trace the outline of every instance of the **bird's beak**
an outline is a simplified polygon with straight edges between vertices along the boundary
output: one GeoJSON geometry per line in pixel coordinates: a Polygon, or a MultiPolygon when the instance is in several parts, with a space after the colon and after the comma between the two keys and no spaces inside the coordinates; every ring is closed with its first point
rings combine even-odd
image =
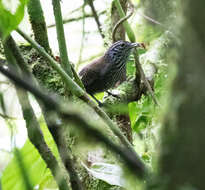
{"type": "Polygon", "coordinates": [[[145,44],[144,43],[140,43],[136,42],[137,43],[132,43],[132,47],[134,48],[137,47],[141,47],[141,48],[145,49],[145,44]]]}

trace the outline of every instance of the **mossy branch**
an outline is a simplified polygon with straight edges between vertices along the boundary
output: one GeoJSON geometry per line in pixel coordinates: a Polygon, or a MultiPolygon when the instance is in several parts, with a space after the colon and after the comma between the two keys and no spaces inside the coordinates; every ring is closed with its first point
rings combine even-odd
{"type": "Polygon", "coordinates": [[[22,108],[24,120],[26,121],[26,125],[29,139],[38,151],[43,159],[46,163],[48,168],[50,169],[53,176],[60,190],[68,190],[70,189],[67,183],[65,176],[63,176],[63,171],[60,167],[59,163],[46,143],[38,122],[33,110],[31,106],[28,98],[28,94],[26,92],[16,88],[19,101],[22,108]]]}
{"type": "MultiPolygon", "coordinates": [[[[38,151],[40,155],[46,163],[58,185],[60,190],[69,190],[69,188],[65,178],[63,175],[62,169],[60,167],[58,162],[50,149],[47,145],[34,112],[32,106],[31,106],[29,101],[28,94],[24,91],[20,90],[17,86],[16,88],[17,94],[23,113],[23,117],[26,123],[26,126],[28,134],[28,138],[38,151]]],[[[8,65],[10,69],[15,68],[16,72],[20,77],[20,72],[25,72],[27,76],[31,75],[26,64],[15,43],[12,37],[10,36],[4,44],[5,55],[9,63],[8,65]]],[[[32,77],[29,77],[29,80],[33,83],[31,84],[35,85],[35,81],[32,80],[32,77]]]]}
{"type": "Polygon", "coordinates": [[[53,6],[53,10],[55,18],[56,26],[57,36],[59,48],[60,57],[62,66],[66,73],[67,73],[72,79],[73,75],[70,63],[69,62],[67,51],[65,36],[64,31],[62,17],[61,9],[60,4],[60,0],[52,0],[53,6]]]}
{"type": "Polygon", "coordinates": [[[62,78],[66,85],[72,93],[78,97],[79,97],[83,96],[85,92],[72,80],[60,66],[58,62],[57,62],[45,51],[43,47],[42,47],[36,42],[29,37],[29,36],[19,29],[15,30],[32,45],[41,55],[47,59],[53,68],[53,69],[57,71],[62,78]]]}
{"type": "Polygon", "coordinates": [[[98,15],[94,5],[93,0],[88,0],[88,2],[87,0],[88,4],[90,7],[92,11],[94,19],[95,19],[98,29],[99,32],[102,38],[104,39],[105,36],[102,31],[102,27],[101,24],[99,20],[99,13],[98,15]]]}
{"type": "Polygon", "coordinates": [[[48,38],[46,25],[44,17],[43,12],[40,1],[38,0],[30,0],[28,4],[28,12],[30,21],[34,35],[35,39],[41,46],[45,48],[45,50],[49,53],[51,53],[51,50],[49,44],[48,38]]]}

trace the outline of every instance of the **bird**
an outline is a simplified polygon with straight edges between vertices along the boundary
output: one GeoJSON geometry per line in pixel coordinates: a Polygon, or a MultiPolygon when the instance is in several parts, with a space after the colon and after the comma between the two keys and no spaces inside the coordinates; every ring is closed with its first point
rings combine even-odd
{"type": "Polygon", "coordinates": [[[131,53],[133,48],[138,47],[143,47],[142,43],[132,43],[127,41],[119,40],[111,45],[108,49],[104,54],[104,55],[85,66],[79,73],[80,78],[85,88],[86,92],[92,96],[98,103],[100,105],[101,105],[100,101],[99,101],[95,98],[94,94],[101,92],[107,91],[112,88],[113,88],[118,84],[126,80],[126,63],[128,60],[129,56],[131,53]]]}

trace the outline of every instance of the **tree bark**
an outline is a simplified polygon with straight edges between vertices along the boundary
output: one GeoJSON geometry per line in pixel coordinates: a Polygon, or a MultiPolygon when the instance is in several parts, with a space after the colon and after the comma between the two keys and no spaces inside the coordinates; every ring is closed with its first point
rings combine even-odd
{"type": "Polygon", "coordinates": [[[183,20],[183,24],[181,26],[177,25],[180,33],[180,44],[176,49],[176,51],[170,51],[170,55],[175,55],[176,60],[173,60],[173,56],[169,58],[170,65],[174,61],[177,63],[178,71],[176,79],[174,80],[171,99],[171,103],[167,111],[162,133],[162,149],[159,163],[160,169],[160,179],[158,179],[161,187],[160,189],[166,190],[181,189],[205,189],[204,175],[205,167],[204,161],[205,159],[205,129],[204,125],[205,111],[205,89],[203,84],[205,80],[205,35],[204,24],[205,12],[204,10],[205,4],[204,0],[195,1],[190,0],[183,2],[182,9],[182,14],[179,20],[183,20]]]}
{"type": "MultiPolygon", "coordinates": [[[[114,1],[112,2],[111,13],[111,23],[113,27],[114,27],[116,23],[120,20],[120,16],[119,15],[116,7],[114,3],[114,1]]],[[[121,24],[118,29],[116,33],[116,40],[125,40],[125,30],[122,24],[121,24]]],[[[125,0],[120,0],[120,3],[125,13],[127,12],[127,1],[125,0]]]]}

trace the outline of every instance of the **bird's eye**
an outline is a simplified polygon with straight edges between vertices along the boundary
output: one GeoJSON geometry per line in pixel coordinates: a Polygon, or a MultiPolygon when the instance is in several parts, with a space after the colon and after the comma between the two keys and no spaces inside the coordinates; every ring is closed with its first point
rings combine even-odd
{"type": "Polygon", "coordinates": [[[126,45],[123,43],[122,42],[121,47],[124,47],[126,45]]]}

